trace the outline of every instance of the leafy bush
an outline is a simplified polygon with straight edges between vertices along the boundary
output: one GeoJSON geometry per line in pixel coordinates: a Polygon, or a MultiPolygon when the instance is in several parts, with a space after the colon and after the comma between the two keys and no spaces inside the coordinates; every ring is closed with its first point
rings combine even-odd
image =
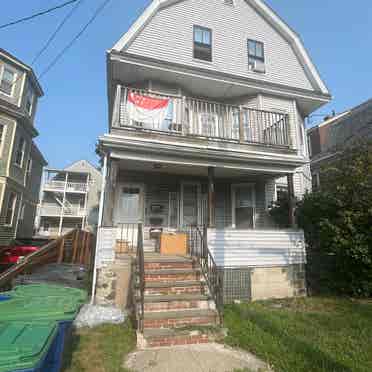
{"type": "Polygon", "coordinates": [[[299,205],[297,212],[299,226],[304,229],[309,247],[310,254],[317,252],[324,257],[333,257],[334,264],[328,274],[329,287],[345,294],[357,296],[372,296],[372,143],[360,145],[346,151],[322,170],[321,189],[311,194],[307,194],[299,205]]]}

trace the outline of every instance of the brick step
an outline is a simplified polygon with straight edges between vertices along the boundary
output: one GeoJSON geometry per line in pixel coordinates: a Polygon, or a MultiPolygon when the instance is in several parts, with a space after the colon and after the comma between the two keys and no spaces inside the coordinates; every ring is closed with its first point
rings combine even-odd
{"type": "Polygon", "coordinates": [[[207,343],[213,341],[209,334],[198,331],[182,331],[171,329],[160,329],[148,329],[144,331],[145,347],[155,347],[170,346],[179,345],[196,344],[207,343]]]}
{"type": "Polygon", "coordinates": [[[192,294],[203,294],[205,290],[205,284],[200,281],[175,281],[171,283],[169,282],[164,282],[155,281],[151,282],[146,282],[145,295],[170,295],[187,294],[185,293],[192,294]]]}
{"type": "Polygon", "coordinates": [[[188,326],[196,325],[200,326],[215,325],[217,324],[218,313],[214,310],[205,309],[200,309],[196,310],[183,310],[175,311],[149,312],[145,312],[144,319],[144,328],[178,328],[188,326]]]}
{"type": "Polygon", "coordinates": [[[182,294],[180,295],[149,295],[145,296],[145,311],[169,311],[174,310],[197,309],[209,309],[209,296],[200,294],[182,294]]]}
{"type": "Polygon", "coordinates": [[[198,281],[200,278],[200,269],[194,269],[177,269],[155,270],[145,270],[145,282],[150,282],[157,281],[168,282],[172,283],[176,281],[198,281]]]}

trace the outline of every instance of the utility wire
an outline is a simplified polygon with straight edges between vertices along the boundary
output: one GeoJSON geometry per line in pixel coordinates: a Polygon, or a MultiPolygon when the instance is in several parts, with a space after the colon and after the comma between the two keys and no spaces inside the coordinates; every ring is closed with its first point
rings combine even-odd
{"type": "Polygon", "coordinates": [[[105,0],[97,9],[93,15],[80,31],[62,50],[55,58],[38,77],[38,79],[40,79],[48,73],[57,63],[63,56],[73,45],[84,33],[87,29],[95,20],[98,16],[108,4],[111,0],[105,0]]]}
{"type": "Polygon", "coordinates": [[[37,54],[34,58],[31,63],[32,67],[35,63],[48,48],[59,32],[63,27],[76,10],[77,10],[84,0],[79,0],[77,3],[64,18],[52,35],[49,38],[44,46],[37,54]]]}
{"type": "Polygon", "coordinates": [[[54,7],[40,12],[27,17],[10,22],[6,24],[0,25],[0,29],[4,29],[4,28],[12,26],[17,24],[22,23],[41,16],[52,12],[56,10],[60,9],[78,1],[79,0],[69,0],[69,1],[54,7]]]}

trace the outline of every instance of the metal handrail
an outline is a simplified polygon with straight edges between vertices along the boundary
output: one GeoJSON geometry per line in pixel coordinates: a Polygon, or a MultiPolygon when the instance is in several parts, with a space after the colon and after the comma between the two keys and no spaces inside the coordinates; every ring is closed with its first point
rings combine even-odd
{"type": "Polygon", "coordinates": [[[198,260],[212,297],[215,302],[217,310],[218,311],[221,324],[223,321],[223,278],[222,273],[219,269],[208,247],[207,226],[203,226],[203,230],[198,226],[190,226],[190,255],[198,260]]]}
{"type": "Polygon", "coordinates": [[[157,133],[180,135],[186,137],[197,137],[223,141],[272,146],[287,148],[292,147],[291,140],[289,114],[281,112],[256,109],[245,106],[207,100],[198,98],[167,94],[163,94],[152,91],[122,86],[118,85],[117,113],[114,119],[114,125],[127,129],[149,131],[157,133]],[[172,102],[173,112],[163,122],[145,123],[134,121],[127,110],[127,99],[129,92],[151,97],[166,98],[172,102]]]}
{"type": "Polygon", "coordinates": [[[135,302],[138,324],[138,328],[142,334],[144,330],[144,308],[145,286],[145,266],[144,257],[143,234],[143,230],[142,223],[139,223],[138,226],[137,249],[136,254],[136,261],[138,280],[139,298],[140,302],[139,306],[135,302]]]}

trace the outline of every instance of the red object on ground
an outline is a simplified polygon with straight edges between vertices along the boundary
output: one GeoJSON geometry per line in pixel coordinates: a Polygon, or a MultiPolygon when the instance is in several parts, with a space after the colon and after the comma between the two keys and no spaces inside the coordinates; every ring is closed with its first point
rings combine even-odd
{"type": "Polygon", "coordinates": [[[14,246],[2,252],[0,259],[0,264],[14,264],[18,263],[19,259],[23,257],[27,256],[35,252],[40,249],[39,247],[29,246],[14,246]]]}

